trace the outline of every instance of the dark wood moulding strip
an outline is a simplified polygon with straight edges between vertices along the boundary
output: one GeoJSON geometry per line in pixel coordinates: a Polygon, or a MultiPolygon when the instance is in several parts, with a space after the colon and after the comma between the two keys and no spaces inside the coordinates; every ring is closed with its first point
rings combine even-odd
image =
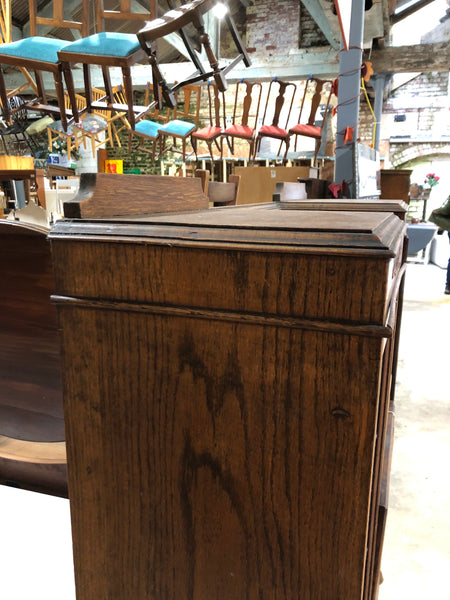
{"type": "Polygon", "coordinates": [[[378,338],[391,338],[393,333],[392,328],[388,325],[369,324],[354,322],[342,322],[305,318],[297,318],[249,313],[189,307],[166,305],[137,303],[108,300],[95,300],[56,295],[52,295],[51,300],[55,305],[63,307],[82,308],[96,310],[106,310],[126,312],[145,313],[157,315],[168,315],[178,317],[203,319],[234,322],[250,325],[259,325],[309,330],[348,335],[366,336],[378,338]]]}

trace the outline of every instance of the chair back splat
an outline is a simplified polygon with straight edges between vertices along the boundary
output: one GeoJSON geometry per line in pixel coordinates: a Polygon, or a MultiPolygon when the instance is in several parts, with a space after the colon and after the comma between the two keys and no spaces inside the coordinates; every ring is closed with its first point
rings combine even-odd
{"type": "Polygon", "coordinates": [[[156,0],[149,0],[149,10],[145,12],[131,12],[131,0],[121,0],[118,11],[105,10],[103,0],[97,0],[97,26],[100,30],[95,34],[67,45],[58,52],[58,56],[62,64],[67,88],[72,101],[75,102],[75,90],[70,64],[81,63],[83,68],[87,109],[90,113],[93,106],[92,100],[91,87],[90,65],[101,66],[107,100],[102,106],[96,105],[95,108],[106,108],[110,110],[119,110],[114,101],[114,96],[109,71],[110,67],[120,67],[122,72],[123,86],[127,104],[126,110],[130,127],[134,128],[136,120],[136,115],[145,114],[148,107],[134,106],[131,72],[131,66],[147,58],[146,54],[140,45],[135,33],[122,33],[115,31],[103,31],[105,24],[111,21],[126,21],[128,26],[135,22],[138,30],[143,21],[147,21],[156,14],[156,0]]]}
{"type": "MultiPolygon", "coordinates": [[[[67,130],[67,123],[62,76],[62,67],[58,58],[58,51],[67,45],[67,41],[54,38],[37,35],[38,26],[52,27],[56,29],[64,28],[76,32],[76,36],[85,36],[89,29],[89,0],[82,0],[80,21],[69,20],[64,18],[64,0],[56,0],[52,1],[53,13],[52,17],[42,17],[38,15],[37,0],[29,0],[30,28],[31,36],[11,43],[0,46],[0,64],[9,64],[35,73],[35,84],[37,92],[37,97],[27,103],[27,108],[44,112],[60,114],[63,128],[67,130]],[[49,72],[53,75],[58,106],[56,107],[48,103],[41,72],[49,72]]],[[[5,118],[9,120],[10,115],[7,100],[6,87],[2,71],[0,68],[0,100],[5,118]]],[[[74,117],[78,119],[75,102],[74,117]]]]}
{"type": "Polygon", "coordinates": [[[173,2],[169,0],[170,10],[162,17],[154,20],[149,23],[137,34],[142,47],[147,54],[160,84],[167,103],[175,101],[173,95],[175,91],[186,85],[208,80],[213,77],[220,91],[225,91],[227,87],[226,74],[241,61],[248,67],[251,63],[228,8],[225,4],[227,10],[224,18],[237,49],[237,57],[227,65],[220,67],[219,62],[212,48],[209,36],[205,29],[203,15],[212,9],[217,4],[217,0],[194,0],[176,8],[173,2]],[[162,76],[158,66],[155,47],[155,42],[159,39],[175,32],[179,33],[195,66],[197,71],[186,79],[177,83],[173,88],[169,87],[162,76]],[[190,25],[194,26],[197,31],[197,36],[207,56],[211,70],[206,72],[198,55],[197,55],[186,29],[190,25]]]}
{"type": "Polygon", "coordinates": [[[309,137],[316,140],[314,156],[314,165],[321,145],[322,136],[322,132],[326,122],[326,118],[328,111],[333,90],[332,81],[310,77],[305,83],[304,91],[300,108],[298,123],[289,129],[289,138],[295,135],[295,152],[297,149],[297,140],[298,136],[309,137]],[[320,125],[315,125],[317,111],[323,98],[325,107],[323,120],[320,125]],[[304,121],[304,113],[307,109],[307,103],[308,97],[312,94],[309,115],[306,124],[304,121]]]}
{"type": "Polygon", "coordinates": [[[261,128],[259,130],[257,135],[254,154],[254,159],[261,146],[262,138],[266,137],[280,140],[280,143],[277,155],[279,156],[283,142],[287,145],[283,159],[283,163],[285,162],[289,146],[289,137],[288,126],[295,96],[297,87],[295,83],[281,81],[276,78],[270,82],[266,99],[261,128]],[[283,114],[282,112],[287,103],[287,108],[283,114]],[[276,99],[272,96],[277,93],[276,99]],[[282,117],[282,124],[280,127],[280,121],[282,117]]]}
{"type": "Polygon", "coordinates": [[[214,142],[220,154],[220,159],[222,159],[223,153],[223,134],[226,121],[225,104],[225,93],[220,91],[216,83],[212,82],[208,82],[207,91],[209,115],[209,124],[192,132],[191,137],[191,143],[198,161],[197,142],[202,140],[208,147],[210,156],[212,161],[214,160],[212,149],[212,145],[214,142]]]}
{"type": "MultiPolygon", "coordinates": [[[[73,123],[68,124],[67,130],[64,130],[61,120],[56,120],[47,126],[48,144],[51,153],[53,148],[53,143],[59,139],[61,139],[66,142],[68,159],[70,160],[73,146],[77,149],[78,145],[74,139],[74,130],[73,123]]],[[[76,93],[76,105],[79,115],[85,110],[86,105],[86,101],[84,97],[76,93]]],[[[67,92],[65,89],[64,94],[66,108],[69,109],[71,103],[67,92]]]]}
{"type": "Polygon", "coordinates": [[[232,118],[232,123],[223,133],[226,138],[234,155],[234,139],[242,139],[248,142],[250,147],[249,152],[249,160],[254,156],[256,129],[260,106],[262,91],[262,85],[258,82],[249,82],[241,79],[236,85],[235,97],[232,118]]]}

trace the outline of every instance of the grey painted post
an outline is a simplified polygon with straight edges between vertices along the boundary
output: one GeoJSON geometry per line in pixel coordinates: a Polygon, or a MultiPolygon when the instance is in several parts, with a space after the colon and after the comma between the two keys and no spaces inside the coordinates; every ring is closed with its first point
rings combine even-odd
{"type": "Polygon", "coordinates": [[[349,50],[345,51],[341,42],[339,69],[338,100],[336,146],[335,183],[346,182],[347,187],[346,198],[356,198],[356,184],[354,180],[354,143],[348,142],[344,145],[345,132],[347,127],[353,127],[353,141],[357,141],[358,129],[361,77],[362,53],[364,22],[364,0],[353,0],[352,4],[349,40],[349,50]]]}
{"type": "Polygon", "coordinates": [[[374,145],[375,150],[379,151],[380,135],[381,123],[383,103],[385,82],[386,76],[382,74],[376,74],[371,77],[372,84],[374,88],[375,93],[374,112],[376,120],[376,125],[374,145]]]}

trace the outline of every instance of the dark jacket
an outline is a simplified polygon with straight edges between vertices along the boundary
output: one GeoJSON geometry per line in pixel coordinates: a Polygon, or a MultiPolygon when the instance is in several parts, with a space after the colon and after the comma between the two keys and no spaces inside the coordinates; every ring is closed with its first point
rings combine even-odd
{"type": "Polygon", "coordinates": [[[440,228],[446,230],[450,232],[450,195],[446,201],[441,207],[434,210],[432,212],[428,219],[431,222],[435,224],[440,228]]]}

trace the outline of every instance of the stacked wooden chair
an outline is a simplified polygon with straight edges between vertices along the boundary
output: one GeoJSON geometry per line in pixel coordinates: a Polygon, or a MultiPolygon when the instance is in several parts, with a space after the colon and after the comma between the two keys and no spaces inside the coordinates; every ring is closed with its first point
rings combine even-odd
{"type": "Polygon", "coordinates": [[[58,56],[63,70],[67,88],[72,104],[76,104],[75,89],[71,68],[71,64],[82,64],[84,77],[87,111],[92,112],[92,108],[114,110],[121,110],[115,103],[109,69],[113,67],[121,68],[123,79],[123,86],[127,104],[125,109],[130,126],[134,128],[136,120],[141,114],[146,112],[147,107],[135,107],[133,99],[133,90],[131,74],[131,66],[147,59],[147,55],[141,47],[136,34],[123,33],[111,31],[105,31],[106,23],[119,20],[125,20],[130,23],[134,21],[139,25],[156,15],[156,3],[151,0],[148,12],[131,12],[131,0],[120,0],[120,10],[116,11],[106,10],[103,0],[96,0],[96,23],[98,33],[85,37],[59,49],[58,56]],[[105,88],[106,102],[93,103],[90,69],[92,65],[101,66],[105,88]]]}
{"type": "Polygon", "coordinates": [[[223,134],[226,122],[225,103],[225,99],[224,92],[220,91],[216,83],[209,81],[207,88],[209,123],[203,127],[192,132],[191,137],[191,142],[197,161],[198,159],[198,142],[205,142],[208,148],[211,160],[214,160],[212,147],[214,143],[220,153],[220,160],[223,156],[223,134]]]}
{"type": "Polygon", "coordinates": [[[146,118],[139,121],[136,125],[134,130],[130,128],[128,130],[128,149],[130,154],[132,149],[132,142],[134,138],[138,139],[139,143],[135,150],[139,150],[150,154],[153,162],[156,157],[157,145],[160,139],[159,128],[163,125],[169,123],[171,112],[170,106],[160,110],[157,102],[151,102],[155,97],[154,85],[147,81],[144,104],[149,105],[153,104],[153,108],[147,113],[146,118]]]}
{"type": "Polygon", "coordinates": [[[7,104],[12,123],[8,124],[5,118],[1,117],[2,125],[0,128],[0,138],[6,155],[7,154],[17,154],[17,146],[25,145],[32,154],[36,149],[32,136],[27,131],[31,123],[28,117],[26,106],[23,100],[20,96],[12,96],[7,98],[7,104]]]}
{"type": "MultiPolygon", "coordinates": [[[[74,139],[74,128],[72,123],[69,123],[65,130],[61,120],[55,120],[47,126],[48,144],[50,152],[52,152],[54,143],[60,139],[66,143],[68,160],[70,160],[73,148],[78,146],[74,139]]],[[[86,105],[86,101],[84,97],[78,94],[76,94],[77,109],[80,114],[85,110],[86,105]]],[[[67,92],[65,89],[64,94],[66,108],[69,109],[71,103],[67,92]]]]}
{"type": "Polygon", "coordinates": [[[235,97],[233,109],[231,125],[225,129],[222,135],[225,136],[230,146],[232,154],[234,151],[234,143],[235,139],[240,139],[249,143],[249,160],[251,160],[255,153],[257,126],[259,112],[262,93],[262,85],[258,82],[249,82],[241,79],[236,85],[235,97]]]}
{"type": "Polygon", "coordinates": [[[280,153],[283,142],[287,146],[283,158],[283,163],[285,162],[289,146],[289,142],[290,134],[288,128],[289,122],[297,87],[294,83],[281,81],[276,78],[270,82],[266,100],[262,120],[262,125],[258,131],[254,148],[254,159],[261,146],[262,138],[271,138],[280,141],[278,156],[280,153]],[[284,127],[280,126],[280,119],[283,118],[284,127]],[[274,98],[274,90],[277,90],[277,94],[274,98]],[[284,113],[282,118],[282,112],[284,108],[284,113]],[[287,103],[287,109],[284,107],[287,103]]]}
{"type": "Polygon", "coordinates": [[[174,93],[186,85],[214,79],[220,91],[225,91],[227,87],[226,74],[241,61],[248,67],[251,63],[229,10],[226,11],[224,18],[237,49],[237,55],[234,60],[224,66],[220,66],[212,48],[209,37],[205,29],[203,15],[214,8],[217,4],[217,0],[194,0],[178,7],[170,0],[171,10],[162,17],[154,20],[147,24],[138,34],[138,38],[152,65],[166,101],[171,106],[175,101],[174,93]],[[179,33],[197,70],[195,73],[183,80],[178,82],[170,89],[157,67],[156,43],[157,40],[175,32],[179,33]],[[206,54],[211,70],[206,71],[187,34],[185,29],[192,25],[197,31],[197,36],[206,54]]]}
{"type": "MultiPolygon", "coordinates": [[[[89,0],[82,0],[80,21],[65,20],[63,16],[64,0],[53,0],[53,16],[48,18],[39,17],[37,13],[37,0],[29,0],[30,30],[30,37],[26,38],[0,46],[0,64],[6,64],[11,65],[34,72],[37,92],[37,97],[27,103],[26,108],[43,112],[57,114],[60,118],[64,129],[67,130],[67,114],[65,104],[62,74],[62,66],[58,57],[58,51],[67,45],[67,40],[56,39],[37,35],[39,26],[49,26],[74,31],[82,36],[86,36],[89,29],[89,0]],[[53,76],[57,103],[57,107],[49,103],[43,81],[43,72],[50,72],[53,76]]],[[[9,122],[10,112],[7,100],[7,91],[2,71],[0,68],[0,99],[5,119],[9,122]]],[[[76,111],[76,102],[72,103],[73,116],[78,120],[78,115],[76,111]]]]}
{"type": "Polygon", "coordinates": [[[319,79],[311,76],[305,83],[304,91],[301,102],[298,120],[297,124],[290,128],[288,133],[289,137],[286,149],[285,158],[289,147],[289,142],[293,136],[295,140],[295,152],[297,149],[297,143],[298,137],[307,137],[315,140],[314,163],[316,162],[322,139],[322,133],[326,123],[326,118],[328,111],[333,90],[332,81],[319,79]],[[316,124],[316,114],[323,99],[324,108],[323,117],[319,125],[316,124]],[[309,115],[305,114],[309,105],[309,115]],[[307,103],[311,95],[311,104],[307,103]]]}
{"type": "Polygon", "coordinates": [[[186,144],[188,139],[198,126],[199,113],[200,109],[201,87],[193,84],[187,84],[176,92],[176,106],[173,112],[173,118],[158,129],[160,149],[159,156],[168,151],[177,152],[181,153],[183,163],[186,158],[186,144]],[[181,142],[181,151],[177,148],[176,144],[179,139],[181,142]],[[169,143],[171,138],[174,144],[169,143]]]}
{"type": "MultiPolygon", "coordinates": [[[[91,112],[88,112],[79,122],[74,124],[73,128],[75,143],[77,150],[82,143],[86,148],[88,140],[91,147],[93,157],[95,158],[97,148],[108,143],[114,147],[114,139],[120,148],[121,144],[115,125],[116,121],[126,119],[121,111],[112,111],[107,109],[95,108],[91,108],[91,112]]],[[[91,88],[93,105],[100,103],[106,98],[106,92],[95,87],[91,88]]],[[[111,89],[115,100],[117,94],[121,94],[121,86],[115,86],[111,89]]]]}

